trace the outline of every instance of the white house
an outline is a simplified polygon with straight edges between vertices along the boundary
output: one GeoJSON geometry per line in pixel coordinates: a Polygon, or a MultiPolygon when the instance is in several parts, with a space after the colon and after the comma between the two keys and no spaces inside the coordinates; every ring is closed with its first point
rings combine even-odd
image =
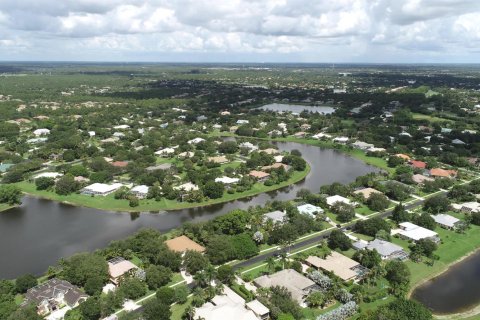
{"type": "Polygon", "coordinates": [[[144,198],[148,195],[149,187],[145,185],[139,185],[134,187],[129,191],[138,198],[142,199],[144,198]]]}
{"type": "Polygon", "coordinates": [[[443,228],[448,229],[455,229],[457,224],[460,220],[450,215],[444,214],[439,214],[435,215],[431,215],[431,216],[435,221],[438,224],[443,228]]]}
{"type": "Polygon", "coordinates": [[[349,138],[348,137],[340,136],[339,137],[335,137],[332,141],[340,144],[346,144],[349,140],[349,138]]]}
{"type": "Polygon", "coordinates": [[[161,149],[155,152],[154,154],[158,156],[167,156],[174,153],[175,151],[175,149],[173,148],[163,148],[165,149],[161,149]]]}
{"type": "Polygon", "coordinates": [[[350,205],[354,205],[349,199],[339,195],[333,195],[335,196],[330,196],[326,198],[326,201],[329,206],[333,206],[335,203],[339,202],[344,203],[350,205]]]}
{"type": "Polygon", "coordinates": [[[195,138],[191,140],[188,141],[188,144],[197,144],[201,142],[205,141],[205,139],[198,137],[196,138],[195,138]]]}
{"type": "Polygon", "coordinates": [[[39,178],[51,178],[55,179],[59,177],[63,176],[63,174],[56,172],[45,172],[38,174],[34,176],[34,180],[38,179],[39,178]]]}
{"type": "Polygon", "coordinates": [[[37,129],[33,131],[33,134],[38,137],[39,136],[47,135],[50,134],[50,130],[45,128],[41,128],[43,129],[37,129]]]}
{"type": "Polygon", "coordinates": [[[303,214],[308,215],[314,218],[318,213],[322,213],[325,211],[321,208],[310,204],[304,204],[297,207],[297,208],[300,214],[303,214]]]}
{"type": "Polygon", "coordinates": [[[109,194],[114,192],[119,189],[124,185],[120,183],[107,184],[99,183],[94,183],[82,189],[81,193],[83,194],[90,195],[94,195],[105,196],[109,194]]]}
{"type": "Polygon", "coordinates": [[[174,187],[173,188],[173,189],[178,190],[187,191],[185,192],[195,191],[199,190],[199,187],[196,185],[190,182],[187,182],[187,183],[174,187]]]}
{"type": "Polygon", "coordinates": [[[312,136],[312,138],[317,139],[321,139],[325,138],[326,139],[330,139],[332,136],[328,134],[321,132],[319,133],[318,133],[312,136]]]}
{"type": "Polygon", "coordinates": [[[131,127],[128,125],[124,124],[122,125],[118,125],[113,127],[114,129],[121,130],[129,129],[131,127]]]}
{"type": "Polygon", "coordinates": [[[225,176],[221,177],[219,177],[215,179],[215,182],[219,182],[228,185],[238,183],[239,179],[240,178],[232,178],[225,176]]]}
{"type": "Polygon", "coordinates": [[[244,120],[240,119],[236,121],[236,124],[241,124],[239,125],[244,124],[249,124],[249,120],[244,120]]]}
{"type": "Polygon", "coordinates": [[[275,211],[264,214],[264,222],[270,220],[274,223],[282,223],[285,221],[287,214],[286,216],[286,212],[278,211],[279,210],[275,211]]]}
{"type": "Polygon", "coordinates": [[[400,236],[407,240],[414,241],[414,242],[418,241],[422,239],[429,239],[435,242],[439,242],[439,238],[437,233],[431,230],[421,227],[410,222],[403,222],[399,224],[400,229],[398,233],[400,236]]]}

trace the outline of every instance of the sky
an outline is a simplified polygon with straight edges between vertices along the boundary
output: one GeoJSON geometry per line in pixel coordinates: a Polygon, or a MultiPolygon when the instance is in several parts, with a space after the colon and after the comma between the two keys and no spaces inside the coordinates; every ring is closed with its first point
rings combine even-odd
{"type": "Polygon", "coordinates": [[[178,62],[305,62],[368,63],[480,63],[480,0],[208,0],[0,0],[0,61],[99,61],[178,62]]]}

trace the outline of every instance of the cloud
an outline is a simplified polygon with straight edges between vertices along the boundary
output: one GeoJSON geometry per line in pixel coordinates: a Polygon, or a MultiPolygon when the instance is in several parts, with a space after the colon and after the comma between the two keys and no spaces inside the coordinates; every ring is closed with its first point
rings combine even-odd
{"type": "Polygon", "coordinates": [[[210,56],[241,61],[246,58],[262,61],[269,60],[342,61],[361,60],[371,62],[388,59],[393,62],[415,57],[448,61],[459,59],[478,60],[478,43],[480,39],[480,28],[477,23],[480,17],[480,1],[472,0],[315,0],[228,0],[222,1],[200,0],[20,0],[1,0],[0,5],[0,47],[8,46],[11,50],[0,50],[0,59],[34,59],[83,60],[91,56],[101,60],[136,60],[137,56],[143,59],[161,60],[165,57],[176,57],[170,53],[182,53],[182,59],[210,56]]]}

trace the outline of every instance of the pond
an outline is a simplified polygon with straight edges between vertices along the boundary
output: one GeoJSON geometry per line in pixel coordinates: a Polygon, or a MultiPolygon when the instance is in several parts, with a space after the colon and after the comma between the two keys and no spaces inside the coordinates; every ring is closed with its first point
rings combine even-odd
{"type": "Polygon", "coordinates": [[[435,314],[451,314],[464,312],[469,310],[480,304],[480,292],[479,288],[480,280],[480,250],[476,253],[452,266],[446,272],[435,278],[416,288],[412,294],[412,298],[420,302],[430,309],[435,314]]]}
{"type": "Polygon", "coordinates": [[[263,205],[268,201],[293,199],[299,189],[306,188],[318,193],[320,186],[334,182],[347,183],[353,181],[356,177],[379,170],[336,150],[324,149],[313,146],[290,142],[280,142],[276,145],[282,150],[298,149],[311,166],[311,170],[305,179],[296,184],[271,192],[226,203],[202,207],[157,213],[131,214],[105,211],[88,208],[71,206],[47,200],[25,197],[22,206],[0,213],[0,278],[12,278],[25,273],[42,274],[50,265],[54,265],[60,258],[69,256],[77,252],[92,250],[106,246],[110,241],[124,238],[143,227],[155,228],[161,231],[167,231],[177,227],[188,221],[198,222],[208,220],[237,208],[244,209],[254,205],[263,205]]]}
{"type": "Polygon", "coordinates": [[[301,105],[287,104],[271,103],[273,104],[268,104],[258,108],[264,110],[268,111],[281,112],[287,112],[300,113],[303,111],[307,111],[315,113],[330,114],[335,112],[335,108],[328,106],[311,106],[301,105]]]}

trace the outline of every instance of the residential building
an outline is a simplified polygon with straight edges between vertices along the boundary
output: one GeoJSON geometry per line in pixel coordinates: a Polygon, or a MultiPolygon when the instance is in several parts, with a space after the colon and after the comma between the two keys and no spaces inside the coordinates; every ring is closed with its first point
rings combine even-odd
{"type": "Polygon", "coordinates": [[[164,148],[159,150],[154,153],[155,155],[164,157],[169,155],[174,154],[175,150],[174,148],[164,148]]]}
{"type": "Polygon", "coordinates": [[[133,187],[130,191],[130,193],[140,199],[143,199],[147,197],[149,191],[149,187],[146,185],[140,185],[133,187]]]}
{"type": "Polygon", "coordinates": [[[159,170],[167,170],[171,169],[173,165],[170,163],[164,163],[162,164],[157,165],[153,166],[150,166],[146,168],[146,171],[150,171],[148,172],[159,170]]]}
{"type": "Polygon", "coordinates": [[[430,175],[434,177],[438,177],[451,178],[456,177],[457,173],[457,171],[455,170],[449,170],[438,168],[434,168],[430,170],[430,175]]]}
{"type": "Polygon", "coordinates": [[[315,256],[310,256],[305,260],[306,264],[314,268],[319,269],[326,271],[331,272],[337,276],[344,281],[356,280],[362,277],[365,273],[366,269],[357,262],[333,250],[330,255],[327,256],[323,259],[319,257],[315,256]]]}
{"type": "Polygon", "coordinates": [[[199,189],[200,188],[196,185],[190,182],[188,182],[181,185],[173,187],[173,189],[178,190],[184,191],[187,192],[194,191],[198,191],[199,189]]]}
{"type": "Polygon", "coordinates": [[[128,162],[126,161],[115,161],[110,164],[113,166],[119,168],[126,168],[128,166],[128,162]]]}
{"type": "Polygon", "coordinates": [[[50,130],[45,128],[41,128],[43,129],[37,129],[33,131],[33,134],[38,137],[39,136],[47,135],[50,134],[50,130]]]}
{"type": "Polygon", "coordinates": [[[82,292],[79,288],[64,280],[53,278],[28,290],[25,295],[25,299],[22,305],[33,304],[37,306],[37,311],[39,315],[44,316],[50,313],[58,310],[62,308],[66,305],[70,308],[74,308],[87,299],[88,295],[82,292]]]}
{"type": "Polygon", "coordinates": [[[188,141],[188,144],[197,144],[201,142],[204,142],[205,140],[205,139],[198,137],[196,138],[195,138],[191,140],[188,141]]]}
{"type": "Polygon", "coordinates": [[[184,235],[165,241],[165,243],[170,250],[177,252],[183,253],[187,251],[188,250],[196,251],[201,253],[205,252],[205,248],[191,239],[184,235]]]}
{"type": "Polygon", "coordinates": [[[39,178],[50,178],[55,179],[60,177],[64,175],[62,173],[54,172],[43,172],[41,173],[36,175],[32,178],[35,180],[39,178]]]}
{"type": "Polygon", "coordinates": [[[462,204],[452,204],[452,207],[456,210],[466,213],[475,213],[480,212],[480,203],[476,202],[466,202],[462,204]]]}
{"type": "Polygon", "coordinates": [[[440,240],[437,233],[431,230],[421,227],[410,222],[403,222],[399,224],[400,229],[398,233],[400,237],[410,241],[414,241],[415,242],[422,239],[429,239],[435,242],[439,242],[440,240]]]}
{"type": "Polygon", "coordinates": [[[270,176],[270,174],[262,171],[261,171],[254,170],[250,171],[248,175],[256,179],[257,181],[262,182],[266,181],[270,176]]]}
{"type": "Polygon", "coordinates": [[[384,240],[379,239],[375,239],[369,242],[362,240],[356,241],[358,242],[353,243],[353,248],[357,250],[363,250],[361,249],[372,250],[376,250],[380,255],[383,260],[398,259],[402,260],[407,259],[408,255],[401,246],[392,243],[384,240]]]}
{"type": "Polygon", "coordinates": [[[330,196],[326,198],[326,201],[329,206],[333,206],[335,203],[339,202],[350,205],[354,205],[353,204],[349,199],[339,195],[333,195],[335,196],[330,196]]]}
{"type": "Polygon", "coordinates": [[[227,185],[236,184],[241,179],[237,178],[232,178],[225,176],[221,177],[219,177],[215,179],[215,182],[219,182],[224,184],[227,185]]]}
{"type": "Polygon", "coordinates": [[[349,140],[349,138],[347,137],[341,136],[339,137],[335,137],[333,140],[333,142],[341,144],[346,144],[349,140]]]}
{"type": "Polygon", "coordinates": [[[94,183],[82,189],[81,192],[83,194],[90,195],[94,195],[105,196],[114,192],[124,186],[120,183],[107,184],[101,183],[94,183]]]}
{"type": "Polygon", "coordinates": [[[421,174],[415,174],[412,176],[412,180],[417,184],[423,184],[424,182],[433,181],[434,181],[434,179],[430,177],[425,176],[421,174]]]}
{"type": "Polygon", "coordinates": [[[370,148],[373,148],[374,146],[375,145],[371,144],[361,141],[357,141],[353,143],[352,142],[352,147],[363,150],[366,150],[370,148]]]}
{"type": "Polygon", "coordinates": [[[313,218],[315,218],[317,214],[321,214],[325,211],[323,209],[317,206],[312,205],[307,203],[299,206],[297,206],[297,208],[300,214],[303,214],[311,216],[313,218]]]}
{"type": "Polygon", "coordinates": [[[435,215],[431,215],[431,216],[440,227],[447,229],[455,229],[460,221],[460,219],[459,219],[447,214],[439,214],[435,215]]]}
{"type": "Polygon", "coordinates": [[[296,271],[292,269],[286,269],[270,275],[265,275],[254,279],[254,283],[257,287],[264,288],[268,288],[276,286],[285,287],[291,294],[293,299],[297,301],[299,304],[303,304],[304,298],[312,292],[317,290],[317,285],[311,280],[296,271]]]}
{"type": "Polygon", "coordinates": [[[354,194],[360,194],[362,195],[364,199],[368,200],[372,194],[376,193],[381,194],[383,193],[373,188],[367,187],[369,188],[365,188],[358,190],[354,191],[354,194]]]}
{"type": "Polygon", "coordinates": [[[209,157],[207,158],[208,162],[212,162],[218,164],[224,164],[229,162],[229,160],[224,156],[217,156],[213,157],[209,157]]]}
{"type": "Polygon", "coordinates": [[[264,223],[265,222],[269,220],[270,220],[274,223],[277,224],[275,223],[283,224],[285,221],[287,217],[287,216],[286,212],[281,212],[283,211],[276,210],[265,214],[263,216],[264,223]]]}
{"type": "Polygon", "coordinates": [[[406,160],[404,161],[409,161],[411,160],[410,156],[407,156],[409,155],[398,153],[400,154],[396,154],[393,156],[406,160]]]}
{"type": "Polygon", "coordinates": [[[253,311],[257,318],[261,320],[265,320],[269,319],[269,316],[270,310],[264,305],[259,301],[256,299],[245,304],[246,308],[252,311],[253,311]]]}
{"type": "Polygon", "coordinates": [[[139,269],[136,265],[129,261],[121,257],[117,257],[109,260],[108,263],[109,273],[110,277],[110,281],[114,284],[118,286],[121,280],[127,275],[134,275],[137,270],[139,269]]]}
{"type": "Polygon", "coordinates": [[[409,163],[411,167],[418,169],[425,169],[427,165],[426,162],[421,161],[417,160],[411,160],[409,163]]]}

